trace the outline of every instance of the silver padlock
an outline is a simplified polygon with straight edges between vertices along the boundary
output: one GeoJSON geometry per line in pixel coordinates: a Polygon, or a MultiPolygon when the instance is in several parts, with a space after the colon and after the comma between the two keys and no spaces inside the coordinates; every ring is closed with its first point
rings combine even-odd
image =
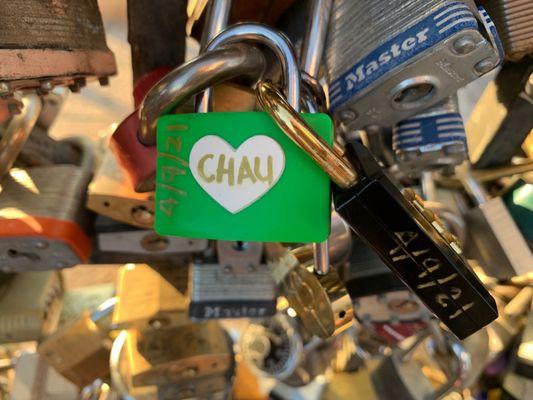
{"type": "Polygon", "coordinates": [[[461,178],[467,191],[476,206],[467,212],[465,219],[468,228],[467,247],[472,252],[471,257],[479,259],[486,274],[501,279],[508,279],[531,272],[533,267],[533,255],[528,245],[501,198],[500,197],[490,198],[482,185],[477,182],[468,170],[463,170],[461,178]]]}
{"type": "Polygon", "coordinates": [[[59,321],[63,297],[63,290],[60,274],[56,271],[30,271],[17,274],[5,280],[0,286],[0,343],[31,341],[38,340],[53,333],[56,329],[59,321]]]}
{"type": "Polygon", "coordinates": [[[471,367],[470,357],[458,339],[449,332],[443,332],[442,338],[445,353],[438,354],[437,345],[438,338],[425,331],[415,337],[410,338],[403,342],[400,347],[393,349],[392,353],[383,359],[379,365],[372,373],[372,381],[379,398],[383,400],[434,400],[439,399],[454,389],[461,389],[464,381],[468,375],[471,367]],[[447,380],[436,389],[432,385],[429,378],[424,374],[424,370],[443,371],[447,380]],[[427,363],[416,360],[412,354],[421,349],[426,356],[427,363]],[[439,365],[439,359],[444,359],[445,366],[439,365]]]}
{"type": "Polygon", "coordinates": [[[485,168],[508,165],[514,155],[521,154],[521,146],[531,130],[533,123],[533,61],[529,58],[525,58],[520,63],[505,63],[498,75],[487,86],[476,104],[466,125],[466,129],[471,163],[474,168],[485,168]]]}
{"type": "Polygon", "coordinates": [[[115,156],[110,149],[106,149],[101,163],[95,175],[88,188],[87,199],[87,207],[93,211],[99,214],[127,224],[147,229],[152,228],[154,219],[154,208],[153,193],[138,193],[133,189],[133,185],[129,180],[125,173],[118,164],[115,156]]]}
{"type": "Polygon", "coordinates": [[[376,124],[390,126],[437,103],[475,79],[493,69],[500,63],[502,56],[497,39],[471,1],[414,0],[360,1],[341,0],[334,2],[333,6],[325,58],[329,80],[330,109],[337,121],[348,131],[376,124]]]}
{"type": "Polygon", "coordinates": [[[22,108],[19,114],[12,117],[0,132],[0,179],[4,177],[10,170],[27,140],[36,123],[42,108],[42,101],[40,97],[34,94],[28,94],[22,98],[22,108]]]}
{"type": "Polygon", "coordinates": [[[3,190],[0,194],[0,269],[7,271],[45,270],[69,267],[88,261],[92,245],[86,230],[90,221],[90,215],[85,206],[86,189],[92,173],[92,149],[85,148],[81,166],[71,165],[56,165],[21,169],[13,168],[2,183],[3,190]]]}
{"type": "Polygon", "coordinates": [[[457,96],[453,95],[438,104],[424,111],[398,123],[393,130],[393,147],[400,170],[409,176],[416,177],[424,170],[444,169],[449,172],[456,166],[461,164],[467,157],[467,141],[463,120],[459,111],[457,96]]]}
{"type": "Polygon", "coordinates": [[[91,256],[91,262],[104,264],[117,263],[171,263],[177,267],[181,265],[185,266],[192,261],[194,255],[202,253],[208,249],[209,241],[205,239],[192,239],[180,237],[162,236],[151,230],[138,229],[132,226],[123,224],[104,217],[97,217],[94,225],[96,240],[95,248],[91,256]]]}
{"type": "Polygon", "coordinates": [[[270,269],[263,261],[263,244],[256,242],[236,242],[216,241],[217,259],[216,263],[194,264],[192,268],[191,281],[191,300],[189,306],[189,317],[195,319],[240,318],[260,318],[275,315],[277,294],[273,278],[270,269]]]}

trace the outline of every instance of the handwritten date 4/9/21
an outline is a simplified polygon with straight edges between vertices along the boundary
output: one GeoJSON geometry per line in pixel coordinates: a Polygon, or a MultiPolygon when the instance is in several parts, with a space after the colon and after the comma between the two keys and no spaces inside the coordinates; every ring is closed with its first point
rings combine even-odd
{"type": "MultiPolygon", "coordinates": [[[[177,164],[175,166],[167,165],[161,167],[161,180],[164,181],[159,183],[156,185],[170,191],[180,196],[185,196],[187,193],[183,190],[171,185],[177,176],[181,176],[186,175],[188,168],[188,164],[186,160],[179,156],[182,149],[182,142],[181,137],[173,137],[169,136],[166,141],[165,148],[166,152],[158,152],[158,157],[165,158],[177,164]]],[[[172,197],[158,200],[158,209],[168,217],[172,217],[174,210],[179,201],[172,197]]]]}
{"type": "MultiPolygon", "coordinates": [[[[389,253],[394,263],[399,263],[413,258],[423,266],[424,270],[417,275],[418,281],[415,289],[421,290],[430,288],[435,289],[440,289],[442,285],[453,284],[459,277],[458,272],[448,271],[442,260],[436,257],[432,253],[430,248],[417,248],[414,241],[421,238],[418,233],[410,231],[400,231],[393,234],[399,239],[402,244],[392,249],[389,253]],[[442,276],[436,278],[432,274],[438,274],[442,276]]],[[[462,289],[456,286],[448,286],[448,293],[441,292],[436,295],[434,299],[443,309],[449,310],[448,317],[451,321],[475,305],[474,301],[460,306],[456,303],[463,295],[462,289]]]]}

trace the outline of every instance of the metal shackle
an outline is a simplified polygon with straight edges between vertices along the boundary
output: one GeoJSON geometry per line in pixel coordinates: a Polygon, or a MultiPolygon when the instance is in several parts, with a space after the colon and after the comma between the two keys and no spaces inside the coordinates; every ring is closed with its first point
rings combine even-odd
{"type": "Polygon", "coordinates": [[[139,109],[139,140],[146,145],[154,145],[156,141],[157,118],[167,113],[186,102],[190,98],[209,87],[215,84],[223,82],[239,76],[246,76],[256,80],[261,77],[266,67],[266,63],[263,53],[253,45],[244,43],[235,43],[205,53],[175,69],[163,78],[148,92],[139,109]]]}
{"type": "MultiPolygon", "coordinates": [[[[279,60],[282,68],[284,83],[287,93],[287,101],[295,110],[300,111],[300,105],[301,77],[296,54],[294,48],[289,40],[284,34],[277,30],[266,25],[253,23],[240,23],[232,26],[223,31],[210,42],[207,47],[207,51],[213,51],[222,46],[238,42],[249,41],[265,45],[273,51],[279,60]]],[[[207,89],[197,112],[207,112],[212,95],[212,89],[207,89]]]]}
{"type": "Polygon", "coordinates": [[[340,188],[348,188],[352,186],[357,182],[358,176],[353,166],[343,158],[322,138],[307,124],[300,115],[284,98],[277,88],[271,82],[261,82],[258,86],[256,90],[260,104],[271,116],[284,133],[296,144],[306,152],[330,177],[340,188]]]}

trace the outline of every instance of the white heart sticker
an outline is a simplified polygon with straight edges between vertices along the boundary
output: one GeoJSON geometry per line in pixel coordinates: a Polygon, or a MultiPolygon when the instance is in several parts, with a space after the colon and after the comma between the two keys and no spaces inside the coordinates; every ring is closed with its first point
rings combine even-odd
{"type": "Polygon", "coordinates": [[[202,188],[216,201],[229,212],[235,214],[249,206],[266,194],[277,182],[282,175],[285,165],[285,155],[280,145],[270,137],[263,135],[257,135],[248,139],[236,149],[220,137],[213,135],[208,135],[197,141],[191,149],[189,163],[193,176],[202,188]]]}

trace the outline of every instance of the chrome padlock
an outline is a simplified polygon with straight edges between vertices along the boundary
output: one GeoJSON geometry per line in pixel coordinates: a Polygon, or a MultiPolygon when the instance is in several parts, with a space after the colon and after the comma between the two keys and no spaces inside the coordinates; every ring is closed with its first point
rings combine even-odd
{"type": "Polygon", "coordinates": [[[63,300],[63,289],[60,274],[56,271],[31,271],[20,273],[5,280],[0,286],[0,343],[13,342],[35,341],[51,334],[56,330],[60,317],[61,308],[63,300]]]}
{"type": "Polygon", "coordinates": [[[523,2],[514,0],[482,0],[478,2],[487,9],[485,10],[494,22],[504,46],[506,57],[513,61],[517,61],[525,56],[533,53],[533,29],[530,18],[533,12],[533,4],[527,1],[523,2]]]}
{"type": "Polygon", "coordinates": [[[97,379],[109,379],[109,360],[112,341],[105,329],[97,324],[98,320],[110,314],[115,306],[115,302],[108,302],[104,308],[91,313],[86,311],[75,321],[63,327],[39,344],[38,352],[43,359],[65,377],[80,388],[88,385],[97,379]]]}
{"type": "Polygon", "coordinates": [[[15,165],[21,167],[27,167],[57,164],[78,164],[82,155],[78,145],[68,138],[57,140],[49,136],[49,131],[50,127],[55,121],[67,97],[68,92],[66,88],[58,87],[53,90],[42,97],[42,108],[35,125],[20,152],[17,158],[15,165]]]}
{"type": "Polygon", "coordinates": [[[467,245],[472,253],[472,258],[479,258],[482,267],[487,275],[501,279],[508,279],[531,272],[533,267],[533,254],[511,215],[500,197],[490,198],[482,185],[477,182],[468,170],[462,170],[462,176],[463,184],[476,206],[467,212],[465,219],[467,226],[467,245]]]}
{"type": "Polygon", "coordinates": [[[90,215],[85,206],[86,191],[92,172],[92,149],[84,148],[81,166],[71,165],[53,165],[23,169],[13,168],[2,182],[3,189],[0,196],[0,268],[5,271],[45,270],[70,267],[87,261],[90,255],[92,244],[86,230],[90,222],[90,215]]]}
{"type": "Polygon", "coordinates": [[[103,264],[115,263],[119,264],[124,263],[156,263],[171,264],[177,267],[188,267],[194,256],[207,250],[209,242],[204,239],[192,239],[180,237],[161,236],[151,230],[138,229],[129,225],[122,224],[104,217],[97,217],[94,225],[96,240],[96,244],[91,257],[92,262],[103,264]]]}
{"type": "Polygon", "coordinates": [[[527,57],[518,63],[506,63],[495,78],[487,86],[476,104],[466,125],[466,129],[471,163],[474,168],[486,168],[507,165],[515,155],[520,154],[522,144],[530,132],[533,125],[533,61],[527,57]]]}
{"type": "Polygon", "coordinates": [[[458,97],[454,95],[449,97],[440,103],[424,111],[398,123],[393,130],[393,148],[400,170],[410,176],[417,177],[424,170],[443,169],[448,172],[452,171],[454,167],[461,164],[467,157],[467,141],[463,120],[459,112],[458,97]]]}
{"type": "Polygon", "coordinates": [[[440,399],[455,388],[460,389],[471,368],[470,356],[462,345],[460,341],[448,332],[442,332],[443,336],[439,339],[431,335],[426,331],[415,337],[410,338],[403,342],[400,347],[393,349],[391,354],[384,358],[379,365],[372,373],[372,381],[380,399],[387,400],[391,399],[430,400],[440,399]],[[446,377],[446,381],[435,389],[428,376],[424,375],[424,371],[442,371],[446,377]],[[444,359],[445,366],[440,366],[436,359],[436,346],[438,340],[442,340],[445,353],[437,355],[444,359]],[[425,353],[425,357],[419,360],[415,357],[417,350],[425,353]],[[425,344],[425,349],[420,345],[425,344]]]}
{"type": "MultiPolygon", "coordinates": [[[[352,236],[351,231],[345,222],[339,215],[339,214],[333,211],[331,217],[331,227],[330,234],[328,238],[328,248],[329,262],[332,267],[341,268],[348,261],[352,251],[352,236]]],[[[313,244],[307,244],[293,248],[291,252],[298,260],[302,265],[309,266],[314,262],[314,251],[313,244]]]]}
{"type": "Polygon", "coordinates": [[[240,242],[216,241],[217,262],[213,264],[207,263],[195,263],[192,268],[191,277],[191,291],[189,309],[189,317],[193,319],[244,318],[260,318],[274,315],[276,311],[277,292],[270,269],[263,261],[263,244],[258,242],[240,242]]]}
{"type": "Polygon", "coordinates": [[[245,328],[241,336],[239,344],[243,360],[261,377],[275,379],[292,388],[301,387],[309,384],[318,376],[325,373],[337,351],[339,343],[337,339],[345,336],[343,335],[327,340],[318,339],[305,330],[298,318],[287,314],[289,309],[279,311],[274,317],[251,323],[245,328]]]}
{"type": "Polygon", "coordinates": [[[188,274],[187,268],[176,268],[172,265],[162,266],[151,266],[144,264],[126,264],[119,269],[117,284],[117,296],[119,300],[113,311],[112,320],[112,326],[121,329],[129,329],[142,327],[148,324],[157,327],[183,323],[188,319],[186,314],[188,303],[188,299],[185,294],[187,290],[188,274]]]}
{"type": "Polygon", "coordinates": [[[471,1],[412,0],[364,1],[355,3],[348,0],[334,1],[326,50],[326,63],[329,80],[330,109],[336,119],[347,130],[359,129],[374,124],[390,126],[435,104],[498,65],[502,58],[498,40],[471,1]]]}
{"type": "Polygon", "coordinates": [[[37,121],[42,109],[42,99],[38,96],[34,94],[28,94],[22,98],[20,103],[22,107],[19,114],[13,116],[5,123],[0,126],[0,161],[0,180],[7,174],[14,164],[37,121]]]}
{"type": "Polygon", "coordinates": [[[341,333],[353,325],[353,311],[350,297],[343,283],[335,269],[331,269],[325,274],[319,274],[301,265],[296,257],[286,248],[279,244],[269,242],[266,246],[268,263],[272,271],[275,282],[279,285],[281,293],[287,300],[290,306],[295,312],[308,332],[322,338],[327,338],[341,333]]]}

